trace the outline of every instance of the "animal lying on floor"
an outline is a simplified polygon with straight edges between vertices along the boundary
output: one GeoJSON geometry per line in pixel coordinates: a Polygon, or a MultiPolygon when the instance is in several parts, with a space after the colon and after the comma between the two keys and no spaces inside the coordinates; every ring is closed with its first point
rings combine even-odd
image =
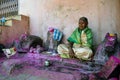
{"type": "Polygon", "coordinates": [[[41,48],[43,45],[43,40],[39,37],[34,35],[30,35],[24,34],[22,35],[21,35],[20,39],[13,42],[12,47],[15,47],[17,52],[28,52],[31,47],[35,48],[39,45],[41,48]]]}
{"type": "Polygon", "coordinates": [[[37,48],[37,46],[43,47],[42,46],[43,42],[41,38],[37,36],[33,35],[22,34],[19,39],[20,40],[14,40],[14,41],[11,46],[7,47],[9,48],[4,48],[2,49],[7,58],[9,58],[14,55],[17,53],[15,52],[21,53],[19,52],[25,53],[29,52],[29,51],[31,47],[36,48],[37,48]]]}

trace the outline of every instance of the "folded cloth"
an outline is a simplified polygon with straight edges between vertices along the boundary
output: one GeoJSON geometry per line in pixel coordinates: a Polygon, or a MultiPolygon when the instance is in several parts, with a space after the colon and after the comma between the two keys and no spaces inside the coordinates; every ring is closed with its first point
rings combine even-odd
{"type": "Polygon", "coordinates": [[[16,50],[13,46],[13,48],[7,49],[2,49],[7,58],[9,58],[14,55],[16,54],[16,50]]]}
{"type": "Polygon", "coordinates": [[[57,29],[54,29],[53,35],[53,39],[59,41],[62,39],[63,33],[57,29]]]}

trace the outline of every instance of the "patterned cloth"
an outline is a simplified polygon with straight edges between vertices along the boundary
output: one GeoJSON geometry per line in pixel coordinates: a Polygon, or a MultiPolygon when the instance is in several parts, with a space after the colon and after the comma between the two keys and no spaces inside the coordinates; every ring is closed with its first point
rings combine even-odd
{"type": "Polygon", "coordinates": [[[13,48],[7,49],[2,49],[7,58],[9,58],[14,55],[16,54],[16,50],[13,46],[13,48]]]}
{"type": "MultiPolygon", "coordinates": [[[[81,47],[77,48],[72,48],[74,52],[76,57],[83,60],[91,60],[91,57],[93,54],[92,50],[88,47],[81,47]]],[[[60,44],[58,47],[58,52],[62,58],[70,58],[69,54],[69,50],[67,45],[63,44],[60,44]]]]}
{"type": "Polygon", "coordinates": [[[81,45],[83,47],[87,47],[91,48],[93,43],[93,36],[92,32],[90,28],[87,27],[83,30],[78,29],[80,28],[76,28],[75,30],[67,40],[70,42],[81,45]]]}
{"type": "Polygon", "coordinates": [[[47,35],[47,39],[45,45],[45,49],[51,52],[52,50],[53,53],[57,53],[57,47],[60,43],[62,39],[63,33],[59,30],[52,27],[49,27],[48,30],[47,35]]]}
{"type": "MultiPolygon", "coordinates": [[[[92,50],[91,47],[92,49],[93,36],[92,32],[90,28],[87,27],[83,30],[78,29],[80,28],[75,29],[75,30],[68,39],[68,41],[74,43],[73,46],[73,48],[72,48],[74,52],[76,57],[80,59],[86,60],[90,60],[93,54],[92,50]]],[[[60,45],[59,45],[57,49],[58,49],[58,52],[62,58],[69,58],[70,56],[69,55],[69,51],[68,46],[62,44],[60,45]]]]}
{"type": "Polygon", "coordinates": [[[59,41],[61,40],[63,35],[62,32],[57,29],[54,29],[53,35],[53,39],[59,41]]]}

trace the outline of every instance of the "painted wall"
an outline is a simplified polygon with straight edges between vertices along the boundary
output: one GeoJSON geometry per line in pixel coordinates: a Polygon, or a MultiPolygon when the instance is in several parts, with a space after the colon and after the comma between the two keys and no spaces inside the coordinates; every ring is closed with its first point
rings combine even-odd
{"type": "Polygon", "coordinates": [[[118,33],[118,36],[120,36],[120,21],[120,0],[19,0],[19,14],[23,14],[29,16],[30,18],[30,33],[35,35],[39,36],[45,40],[46,40],[47,31],[48,27],[54,27],[60,29],[65,34],[64,38],[64,42],[66,42],[66,38],[68,38],[72,32],[78,25],[78,21],[80,17],[85,16],[88,18],[89,22],[89,27],[92,28],[94,35],[94,43],[97,44],[101,42],[104,38],[104,35],[108,32],[114,33],[118,33]]]}

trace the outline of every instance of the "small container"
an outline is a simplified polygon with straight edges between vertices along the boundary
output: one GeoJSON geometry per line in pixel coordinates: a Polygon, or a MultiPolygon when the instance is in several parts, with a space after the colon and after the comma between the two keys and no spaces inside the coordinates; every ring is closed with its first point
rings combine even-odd
{"type": "Polygon", "coordinates": [[[50,64],[48,60],[47,59],[44,63],[45,66],[49,66],[50,64]]]}

